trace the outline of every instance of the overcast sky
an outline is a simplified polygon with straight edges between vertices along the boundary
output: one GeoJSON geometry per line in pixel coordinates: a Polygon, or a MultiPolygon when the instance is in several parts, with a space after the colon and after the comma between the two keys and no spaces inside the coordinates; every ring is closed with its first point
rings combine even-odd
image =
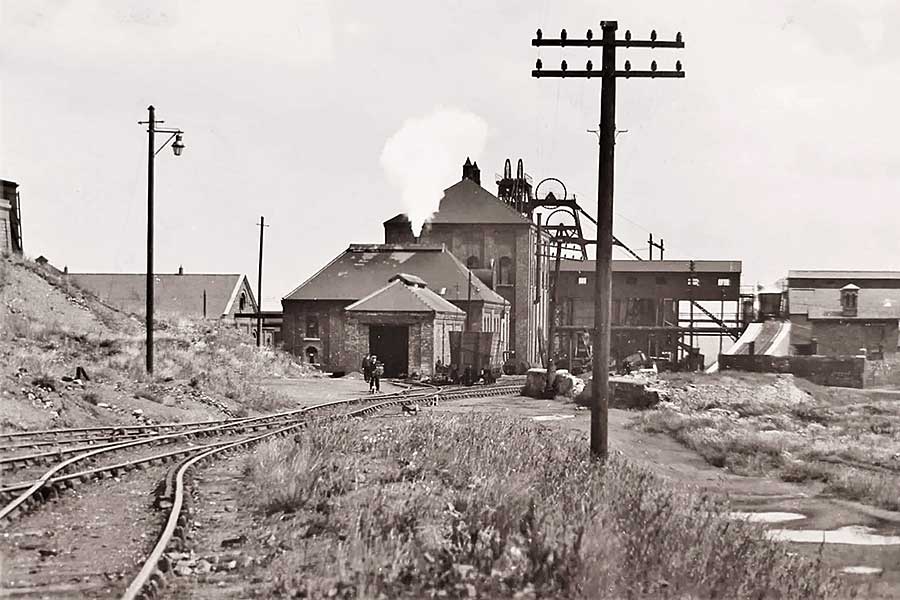
{"type": "MultiPolygon", "coordinates": [[[[744,284],[769,283],[797,268],[900,269],[900,206],[900,3],[880,0],[645,2],[328,1],[0,0],[0,177],[21,184],[25,250],[74,271],[140,272],[145,268],[146,188],[146,107],[152,103],[166,126],[184,128],[186,151],[178,160],[167,150],[157,161],[156,228],[157,272],[245,272],[255,284],[259,215],[267,219],[263,297],[268,308],[353,242],[382,242],[382,222],[418,201],[435,206],[442,190],[456,182],[467,153],[479,163],[488,190],[506,158],[522,158],[534,180],[557,176],[595,213],[597,138],[585,131],[597,124],[599,81],[533,79],[529,73],[538,55],[549,69],[565,57],[573,68],[591,57],[599,65],[599,50],[536,50],[529,43],[537,26],[554,36],[565,26],[573,37],[609,18],[643,38],[654,27],[665,40],[682,30],[687,49],[652,52],[662,69],[683,61],[686,79],[619,81],[617,126],[625,130],[616,146],[616,235],[645,255],[648,231],[666,240],[667,258],[732,259],[744,261],[744,284]]],[[[649,64],[650,53],[622,50],[636,68],[649,64]]]]}

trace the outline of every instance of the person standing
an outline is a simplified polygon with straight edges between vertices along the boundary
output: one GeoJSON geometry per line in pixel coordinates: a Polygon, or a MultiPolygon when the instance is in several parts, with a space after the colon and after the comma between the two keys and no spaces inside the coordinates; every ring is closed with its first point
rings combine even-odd
{"type": "Polygon", "coordinates": [[[362,364],[362,368],[365,380],[368,385],[371,379],[371,374],[372,370],[371,361],[372,358],[370,354],[367,354],[363,359],[362,364]]]}
{"type": "Polygon", "coordinates": [[[380,393],[380,379],[383,372],[383,366],[378,361],[376,355],[372,355],[370,362],[370,393],[380,393]]]}

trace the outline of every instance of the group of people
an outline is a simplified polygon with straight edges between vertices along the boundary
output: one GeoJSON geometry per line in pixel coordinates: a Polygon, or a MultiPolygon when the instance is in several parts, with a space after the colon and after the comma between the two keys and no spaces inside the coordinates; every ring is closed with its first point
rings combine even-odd
{"type": "Polygon", "coordinates": [[[370,393],[375,393],[380,392],[380,380],[383,374],[383,364],[379,362],[377,356],[373,354],[369,354],[364,357],[362,364],[362,368],[365,380],[369,385],[369,389],[370,393]]]}

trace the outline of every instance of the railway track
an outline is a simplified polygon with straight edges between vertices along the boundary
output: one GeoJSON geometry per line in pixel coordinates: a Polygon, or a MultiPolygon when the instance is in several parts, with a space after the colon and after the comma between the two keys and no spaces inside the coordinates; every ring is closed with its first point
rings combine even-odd
{"type": "MultiPolygon", "coordinates": [[[[0,501],[8,501],[0,511],[0,527],[7,526],[17,518],[38,510],[45,501],[56,498],[68,490],[83,491],[86,484],[94,482],[99,486],[111,485],[128,472],[153,467],[157,469],[170,462],[179,461],[158,484],[156,507],[169,509],[168,517],[156,545],[143,562],[143,566],[126,591],[124,598],[155,597],[170,567],[164,554],[167,547],[182,540],[189,513],[185,500],[185,473],[210,460],[228,456],[267,439],[299,431],[315,420],[362,417],[392,406],[411,403],[436,403],[444,400],[518,393],[520,384],[500,386],[482,386],[464,389],[447,389],[430,386],[410,387],[400,392],[333,401],[261,417],[157,426],[131,426],[134,437],[123,441],[100,442],[90,447],[81,446],[17,457],[5,465],[19,465],[14,473],[29,473],[26,460],[57,460],[54,464],[39,476],[0,488],[0,501]],[[138,448],[142,456],[111,460],[115,453],[136,452],[138,448]],[[216,436],[215,441],[199,440],[216,436]],[[155,450],[164,444],[170,447],[155,450]]],[[[86,429],[65,431],[71,440],[84,435],[86,429]]],[[[37,438],[52,438],[52,431],[31,432],[37,438]]],[[[92,428],[91,433],[102,435],[110,428],[92,428]]],[[[29,434],[13,436],[21,440],[29,434]]]]}
{"type": "Polygon", "coordinates": [[[99,460],[107,460],[116,453],[207,437],[275,429],[284,425],[303,421],[310,411],[324,411],[377,400],[403,399],[408,402],[435,392],[405,390],[400,392],[371,397],[362,397],[345,400],[339,400],[263,416],[236,420],[223,420],[212,426],[200,428],[188,428],[173,433],[153,434],[123,441],[61,449],[54,452],[44,452],[0,458],[0,469],[17,473],[31,474],[37,468],[52,463],[49,469],[28,481],[0,487],[0,502],[7,502],[0,510],[0,525],[7,520],[36,507],[48,498],[55,497],[65,489],[105,476],[117,476],[121,473],[174,459],[185,452],[193,452],[191,448],[142,457],[121,463],[109,464],[103,467],[71,472],[76,467],[99,460]]]}

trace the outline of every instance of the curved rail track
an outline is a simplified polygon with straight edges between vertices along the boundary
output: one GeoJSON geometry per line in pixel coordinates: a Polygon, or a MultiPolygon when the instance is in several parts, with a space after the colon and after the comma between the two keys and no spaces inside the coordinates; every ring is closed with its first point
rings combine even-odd
{"type": "Polygon", "coordinates": [[[258,417],[222,421],[212,427],[191,428],[175,432],[140,437],[124,441],[72,448],[12,457],[0,458],[0,468],[19,467],[28,467],[58,460],[39,477],[33,480],[10,485],[0,488],[0,501],[8,502],[0,510],[0,523],[20,513],[35,507],[46,499],[57,496],[61,490],[104,476],[116,476],[122,472],[152,464],[157,464],[171,460],[185,453],[195,452],[197,448],[189,448],[73,473],[66,473],[70,468],[122,451],[203,437],[273,429],[288,424],[302,422],[309,411],[340,407],[365,402],[401,399],[407,402],[434,394],[436,392],[404,390],[400,392],[331,402],[258,417]]]}
{"type": "MultiPolygon", "coordinates": [[[[191,468],[218,455],[226,456],[230,452],[247,448],[263,440],[285,435],[306,426],[310,422],[306,421],[231,443],[223,443],[217,447],[204,449],[185,460],[170,472],[166,485],[171,494],[166,503],[171,505],[165,526],[155,546],[148,556],[137,576],[133,579],[123,595],[122,600],[148,599],[156,597],[166,584],[166,576],[173,567],[164,554],[170,545],[183,544],[190,512],[187,500],[185,477],[191,468]]],[[[455,399],[505,395],[516,393],[521,389],[521,385],[501,385],[447,391],[437,388],[429,393],[414,397],[434,403],[455,399]]],[[[408,396],[390,399],[378,398],[378,402],[347,413],[343,417],[363,417],[390,407],[409,403],[412,398],[408,396]]],[[[331,403],[310,407],[310,410],[338,403],[346,403],[346,401],[331,403]]]]}
{"type": "Polygon", "coordinates": [[[429,385],[410,386],[400,392],[332,401],[259,417],[140,426],[86,428],[3,434],[0,439],[13,440],[19,444],[23,442],[53,442],[54,435],[73,444],[83,444],[86,436],[108,436],[112,430],[118,430],[120,436],[113,441],[90,438],[94,445],[82,445],[26,455],[0,458],[0,468],[33,467],[37,464],[55,461],[40,477],[0,487],[0,501],[7,503],[0,510],[0,527],[15,517],[36,510],[44,501],[55,498],[65,491],[91,481],[118,477],[132,470],[179,460],[177,466],[170,469],[157,490],[157,508],[169,508],[168,518],[155,546],[146,559],[140,571],[128,587],[123,598],[154,598],[165,583],[165,577],[171,568],[164,554],[167,547],[183,540],[189,513],[185,498],[185,474],[199,464],[249,447],[261,441],[297,431],[314,422],[338,418],[362,417],[392,406],[414,403],[433,404],[446,400],[518,393],[521,384],[447,389],[429,385]],[[115,462],[108,459],[113,454],[178,443],[179,447],[115,462]],[[186,445],[188,441],[216,436],[218,440],[196,445],[186,445]],[[107,464],[96,466],[97,459],[106,460],[107,464]]]}

